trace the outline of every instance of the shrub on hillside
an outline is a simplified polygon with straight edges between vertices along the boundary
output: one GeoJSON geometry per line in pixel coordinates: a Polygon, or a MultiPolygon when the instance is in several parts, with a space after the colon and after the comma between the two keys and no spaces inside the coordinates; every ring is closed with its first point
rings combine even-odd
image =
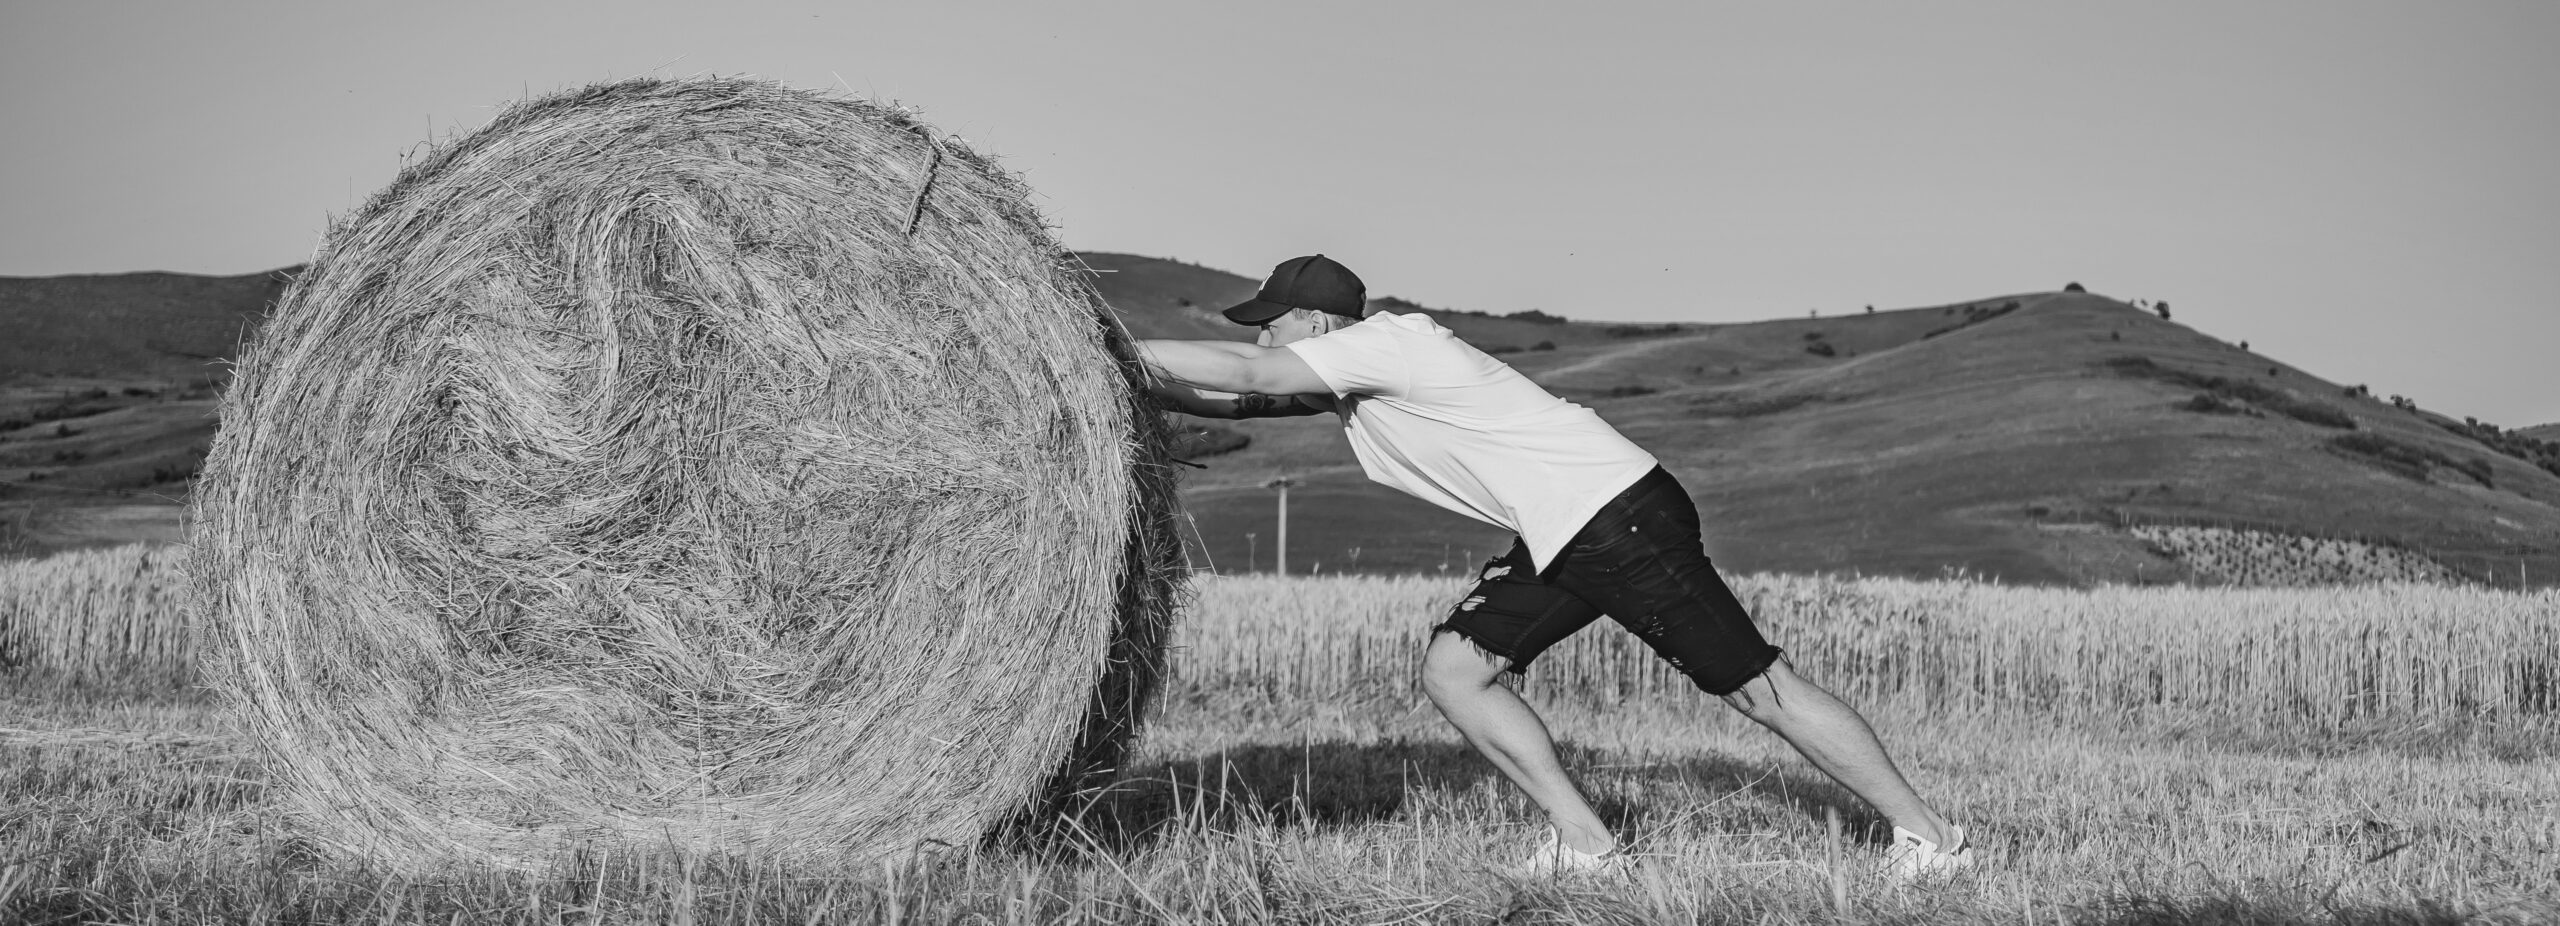
{"type": "Polygon", "coordinates": [[[1805,346],[1806,352],[1827,358],[1836,356],[1838,350],[1831,344],[1824,341],[1816,341],[1805,346]]]}
{"type": "Polygon", "coordinates": [[[2300,421],[2316,425],[2346,430],[2353,430],[2358,427],[2353,418],[2345,413],[2325,405],[2295,398],[2286,393],[2271,393],[2271,398],[2257,403],[2264,407],[2300,421]]]}
{"type": "Polygon", "coordinates": [[[2081,284],[2075,281],[2069,283],[2064,287],[2063,292],[2070,293],[2085,293],[2087,289],[2081,284]]]}
{"type": "Polygon", "coordinates": [[[2201,393],[2174,407],[2186,411],[2222,415],[2244,415],[2257,417],[2258,413],[2244,406],[2230,403],[2211,393],[2201,393]]]}
{"type": "MultiPolygon", "coordinates": [[[[1933,338],[1966,327],[1988,321],[2016,311],[2020,306],[2019,302],[2013,300],[2005,302],[1996,308],[1982,305],[1971,305],[1963,307],[1964,320],[1957,324],[1936,329],[1923,334],[1923,339],[1933,338]]],[[[1950,313],[1956,310],[1949,308],[1950,313]]]]}
{"type": "Polygon", "coordinates": [[[1536,309],[1531,309],[1513,313],[1503,317],[1511,319],[1549,325],[1568,323],[1568,319],[1543,312],[1536,309]]]}
{"type": "Polygon", "coordinates": [[[1551,351],[1556,349],[1554,342],[1547,340],[1542,340],[1531,346],[1528,350],[1535,351],[1551,351]]]}
{"type": "Polygon", "coordinates": [[[2453,468],[2469,476],[2486,487],[2494,488],[2492,465],[2485,459],[2480,457],[2468,457],[2450,464],[2453,468]]]}
{"type": "Polygon", "coordinates": [[[2488,463],[2478,458],[2459,462],[2435,450],[2373,433],[2357,433],[2333,437],[2326,443],[2332,448],[2367,463],[2414,480],[2425,481],[2431,467],[2441,466],[2461,472],[2488,487],[2494,488],[2488,463]]]}
{"type": "Polygon", "coordinates": [[[2160,318],[2164,320],[2169,320],[2171,316],[2169,305],[2165,302],[2157,302],[2152,306],[2160,318]]]}
{"type": "Polygon", "coordinates": [[[2560,477],[2560,441],[2548,441],[2506,431],[2494,424],[2467,417],[2462,424],[2444,423],[2443,427],[2503,454],[2520,460],[2560,477]]]}
{"type": "Polygon", "coordinates": [[[2327,405],[2299,398],[2286,391],[2270,388],[2251,381],[2199,374],[2160,365],[2145,356],[2130,355],[2110,358],[2103,364],[2120,375],[2160,381],[2202,390],[2219,399],[2245,402],[2262,409],[2315,425],[2351,430],[2358,427],[2352,417],[2327,405]]]}

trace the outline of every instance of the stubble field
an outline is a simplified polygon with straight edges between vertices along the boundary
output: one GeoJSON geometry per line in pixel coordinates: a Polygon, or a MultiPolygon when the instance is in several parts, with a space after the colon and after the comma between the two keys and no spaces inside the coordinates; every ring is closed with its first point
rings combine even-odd
{"type": "Polygon", "coordinates": [[[1578,779],[1641,857],[1625,880],[1536,880],[1511,873],[1541,825],[1529,806],[1461,743],[1411,685],[1424,631],[1465,586],[1457,579],[1202,577],[1178,635],[1173,680],[1122,782],[1050,833],[957,849],[880,871],[630,851],[579,856],[542,875],[476,870],[405,876],[319,856],[268,814],[259,762],[193,684],[185,623],[168,591],[177,555],[128,549],[0,569],[0,922],[991,923],[1117,922],[2302,923],[2546,922],[2560,920],[2560,691],[2560,596],[2420,585],[2285,589],[2023,589],[1969,583],[1735,576],[1737,590],[1802,671],[1866,710],[1916,786],[1975,832],[1987,864],[1952,883],[1896,891],[1870,874],[1883,825],[1777,741],[1671,674],[1605,622],[1543,658],[1524,691],[1545,713],[1578,779]]]}

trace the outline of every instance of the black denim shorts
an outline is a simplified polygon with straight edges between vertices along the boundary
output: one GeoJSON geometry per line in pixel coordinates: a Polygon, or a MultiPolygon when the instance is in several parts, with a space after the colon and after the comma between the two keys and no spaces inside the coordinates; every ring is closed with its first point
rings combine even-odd
{"type": "Polygon", "coordinates": [[[1534,568],[1525,544],[1517,539],[1508,552],[1487,562],[1476,585],[1433,632],[1456,632],[1486,652],[1509,659],[1509,671],[1522,672],[1540,653],[1606,614],[1644,641],[1653,651],[1711,695],[1730,695],[1780,658],[1781,650],[1767,642],[1705,555],[1696,506],[1673,476],[1658,466],[1599,509],[1543,574],[1534,568]]]}

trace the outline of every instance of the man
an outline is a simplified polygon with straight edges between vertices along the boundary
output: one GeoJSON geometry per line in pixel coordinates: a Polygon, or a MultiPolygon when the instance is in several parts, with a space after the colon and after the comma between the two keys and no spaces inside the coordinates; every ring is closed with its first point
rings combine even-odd
{"type": "Polygon", "coordinates": [[[1348,268],[1319,254],[1280,263],[1255,298],[1224,311],[1229,320],[1262,329],[1256,343],[1155,340],[1139,342],[1159,400],[1191,415],[1232,418],[1334,413],[1370,479],[1520,535],[1508,552],[1488,563],[1475,587],[1435,629],[1422,665],[1424,691],[1470,744],[1547,812],[1552,827],[1531,868],[1552,873],[1613,867],[1619,844],[1562,769],[1547,729],[1527,703],[1496,681],[1502,672],[1523,672],[1540,652],[1607,613],[1708,692],[1784,738],[1810,761],[1887,816],[1896,826],[1886,872],[1904,880],[1952,871],[1972,863],[1964,834],[1912,791],[1859,713],[1796,673],[1760,633],[1705,557],[1695,506],[1673,476],[1589,409],[1560,399],[1420,314],[1379,313],[1364,319],[1365,286],[1348,268]]]}

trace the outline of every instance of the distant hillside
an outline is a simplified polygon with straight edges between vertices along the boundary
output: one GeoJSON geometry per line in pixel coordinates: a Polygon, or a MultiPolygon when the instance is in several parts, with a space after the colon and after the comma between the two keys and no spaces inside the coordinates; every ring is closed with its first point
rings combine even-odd
{"type": "MultiPolygon", "coordinates": [[[[1666,462],[1701,503],[1716,560],[1726,568],[1931,576],[1953,571],[2038,584],[2210,580],[2130,527],[2190,524],[2280,535],[2379,541],[2469,575],[2560,577],[2560,459],[2535,455],[2560,444],[2560,424],[2499,432],[2384,402],[2097,294],[2028,292],[1927,307],[1738,324],[1628,325],[1438,309],[1376,293],[1376,306],[1426,313],[1560,394],[1592,407],[1666,462]]],[[[0,323],[13,333],[0,352],[0,554],[176,534],[176,508],[213,429],[211,383],[240,335],[282,287],[282,272],[222,278],[156,274],[0,280],[0,323]]],[[[1508,541],[1505,534],[1366,482],[1329,418],[1224,423],[1177,418],[1200,437],[1184,451],[1209,468],[1183,475],[1193,555],[1226,571],[1270,567],[1276,531],[1269,480],[1291,476],[1291,570],[1464,571],[1508,541]]],[[[1258,278],[1124,253],[1086,253],[1100,291],[1139,337],[1250,338],[1216,312],[1253,294],[1258,278]]]]}
{"type": "Polygon", "coordinates": [[[143,540],[170,541],[179,537],[175,506],[182,503],[215,431],[215,389],[228,380],[228,361],[299,267],[226,277],[157,273],[0,278],[0,399],[0,556],[40,553],[52,549],[143,540]]]}
{"type": "Polygon", "coordinates": [[[226,277],[155,272],[47,277],[0,277],[0,328],[11,336],[0,340],[0,383],[41,376],[140,378],[196,383],[222,374],[213,362],[228,359],[299,267],[226,277]]]}
{"type": "Polygon", "coordinates": [[[1229,338],[1243,330],[1218,314],[1224,308],[1255,297],[1260,282],[1227,272],[1169,260],[1103,252],[1087,252],[1080,255],[1087,266],[1096,272],[1096,285],[1125,318],[1144,319],[1153,337],[1184,338],[1229,338]]]}

